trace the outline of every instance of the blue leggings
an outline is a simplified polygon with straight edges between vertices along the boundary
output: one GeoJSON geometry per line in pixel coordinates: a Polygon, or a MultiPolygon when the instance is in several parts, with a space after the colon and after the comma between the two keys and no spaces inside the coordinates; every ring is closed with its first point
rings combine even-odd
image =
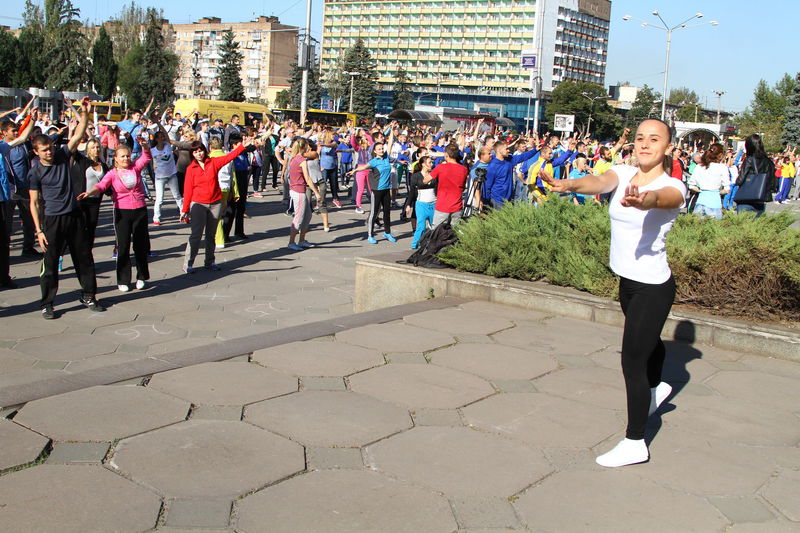
{"type": "Polygon", "coordinates": [[[426,203],[426,202],[417,201],[415,204],[416,226],[412,241],[412,249],[417,246],[422,234],[426,228],[426,220],[432,227],[434,214],[435,202],[426,203]]]}

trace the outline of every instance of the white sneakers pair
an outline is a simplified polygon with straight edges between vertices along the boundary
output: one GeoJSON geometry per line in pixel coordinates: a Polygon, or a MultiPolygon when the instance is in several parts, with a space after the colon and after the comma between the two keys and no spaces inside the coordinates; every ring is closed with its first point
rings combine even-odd
{"type": "MultiPolygon", "coordinates": [[[[145,288],[146,284],[144,280],[137,280],[135,285],[136,289],[140,290],[145,288]]],[[[131,289],[129,285],[124,285],[120,284],[119,286],[118,284],[118,289],[122,292],[127,292],[131,289]]]]}
{"type": "MultiPolygon", "coordinates": [[[[625,438],[616,445],[613,449],[606,453],[597,457],[596,462],[601,466],[612,468],[635,464],[644,462],[649,459],[649,452],[644,439],[640,439],[636,440],[625,438]]],[[[660,405],[665,401],[672,391],[672,386],[662,381],[657,387],[651,389],[651,400],[648,415],[654,414],[660,405]]]]}

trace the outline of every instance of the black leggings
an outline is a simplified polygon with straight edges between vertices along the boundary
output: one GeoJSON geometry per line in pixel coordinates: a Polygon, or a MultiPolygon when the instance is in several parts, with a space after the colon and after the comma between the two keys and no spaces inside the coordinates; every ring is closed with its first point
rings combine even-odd
{"type": "Polygon", "coordinates": [[[371,208],[367,224],[368,228],[368,236],[373,238],[374,232],[374,227],[378,210],[382,208],[383,212],[383,221],[385,233],[391,234],[390,210],[391,192],[390,188],[383,190],[370,191],[370,197],[371,208]]]}
{"type": "Polygon", "coordinates": [[[132,243],[136,264],[137,272],[136,279],[144,281],[149,279],[148,253],[150,249],[147,211],[146,207],[131,209],[114,208],[114,217],[115,229],[118,246],[118,251],[116,271],[118,285],[129,285],[131,281],[131,271],[130,248],[132,243]]]}
{"type": "Polygon", "coordinates": [[[671,277],[662,284],[648,284],[620,278],[619,294],[622,310],[625,316],[625,321],[622,346],[622,368],[625,381],[627,400],[628,422],[626,438],[636,440],[643,439],[647,420],[651,396],[650,389],[660,384],[665,355],[665,348],[660,335],[675,297],[675,280],[671,277]]]}

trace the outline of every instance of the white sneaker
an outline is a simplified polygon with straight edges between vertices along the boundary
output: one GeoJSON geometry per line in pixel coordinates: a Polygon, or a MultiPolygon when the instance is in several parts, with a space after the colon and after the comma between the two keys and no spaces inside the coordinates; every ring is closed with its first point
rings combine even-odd
{"type": "Polygon", "coordinates": [[[651,389],[651,400],[648,415],[649,416],[655,413],[659,406],[668,398],[672,391],[672,387],[666,382],[662,382],[656,387],[651,389]]]}
{"type": "Polygon", "coordinates": [[[216,250],[220,250],[225,248],[225,244],[223,243],[221,244],[216,244],[215,248],[216,250]]]}
{"type": "Polygon", "coordinates": [[[136,285],[136,289],[139,290],[144,289],[146,285],[145,281],[143,280],[137,280],[136,285]]]}
{"type": "Polygon", "coordinates": [[[601,466],[612,468],[634,464],[645,462],[649,459],[649,452],[644,439],[637,440],[633,440],[625,438],[621,441],[610,451],[596,458],[596,462],[601,466]]]}
{"type": "Polygon", "coordinates": [[[356,207],[355,212],[355,213],[360,214],[364,214],[364,210],[360,207],[356,207]]]}
{"type": "Polygon", "coordinates": [[[122,292],[127,292],[131,289],[130,288],[128,285],[124,285],[120,284],[119,286],[118,284],[118,290],[120,290],[122,292]]]}
{"type": "Polygon", "coordinates": [[[300,247],[305,248],[311,248],[315,246],[315,245],[306,240],[305,240],[299,243],[299,245],[300,247]]]}

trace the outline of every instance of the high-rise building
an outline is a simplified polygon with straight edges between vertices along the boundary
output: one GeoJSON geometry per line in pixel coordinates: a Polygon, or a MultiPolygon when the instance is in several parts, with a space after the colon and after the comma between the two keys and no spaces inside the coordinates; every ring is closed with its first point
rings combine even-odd
{"type": "Polygon", "coordinates": [[[242,81],[246,98],[268,100],[273,103],[277,93],[289,87],[290,64],[297,61],[298,28],[280,23],[277,17],[261,16],[251,22],[235,23],[223,23],[220,18],[212,17],[203,18],[191,24],[173,24],[169,41],[180,60],[179,75],[176,85],[176,95],[180,98],[217,98],[219,93],[217,70],[221,57],[219,48],[223,41],[223,35],[229,28],[235,33],[235,38],[244,57],[241,70],[242,81]]]}
{"type": "MultiPolygon", "coordinates": [[[[528,95],[521,93],[540,81],[542,92],[551,91],[560,81],[571,80],[604,84],[611,4],[609,0],[325,0],[323,20],[322,71],[333,68],[344,51],[361,38],[376,60],[379,82],[388,94],[399,66],[408,73],[418,99],[422,103],[500,112],[516,121],[525,120],[528,95]],[[521,62],[522,53],[536,56],[536,68],[523,68],[521,62]]],[[[379,102],[386,103],[385,93],[379,102]]]]}

